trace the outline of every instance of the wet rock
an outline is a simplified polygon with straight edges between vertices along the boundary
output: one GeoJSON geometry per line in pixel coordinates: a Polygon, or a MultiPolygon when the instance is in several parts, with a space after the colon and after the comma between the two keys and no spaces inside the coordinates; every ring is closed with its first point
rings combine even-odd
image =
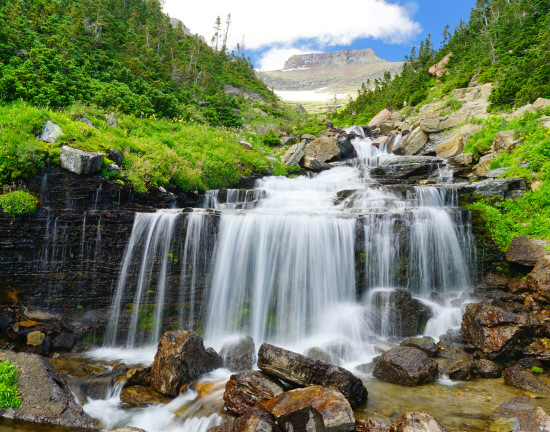
{"type": "Polygon", "coordinates": [[[550,256],[548,255],[540,260],[526,278],[526,282],[529,288],[529,291],[535,300],[546,303],[550,303],[550,256]]]}
{"type": "Polygon", "coordinates": [[[170,402],[173,399],[157,392],[148,386],[137,385],[124,388],[121,393],[120,396],[121,401],[134,405],[139,406],[143,406],[155,404],[165,404],[170,402]]]}
{"type": "Polygon", "coordinates": [[[325,163],[324,163],[317,159],[311,157],[305,156],[303,159],[302,166],[313,171],[322,171],[327,170],[331,168],[331,166],[325,163]]]}
{"type": "Polygon", "coordinates": [[[276,378],[268,375],[260,371],[244,371],[231,376],[230,380],[226,384],[225,390],[223,398],[225,408],[239,415],[243,415],[255,407],[260,408],[270,399],[283,393],[284,389],[282,383],[276,378]]]}
{"type": "Polygon", "coordinates": [[[305,152],[305,145],[307,144],[303,141],[294,145],[282,156],[281,160],[285,165],[290,166],[294,166],[298,165],[304,156],[305,152]]]}
{"type": "Polygon", "coordinates": [[[253,409],[246,414],[234,420],[225,423],[221,425],[210,428],[207,432],[280,432],[279,428],[269,414],[259,409],[253,409]]]}
{"type": "Polygon", "coordinates": [[[109,159],[113,161],[114,163],[120,167],[123,163],[123,152],[119,150],[114,149],[110,148],[112,149],[108,149],[107,155],[109,159]]]}
{"type": "Polygon", "coordinates": [[[481,291],[506,290],[507,289],[509,280],[507,278],[491,273],[483,278],[479,285],[477,289],[481,291]]]}
{"type": "Polygon", "coordinates": [[[537,324],[532,317],[516,314],[484,302],[476,304],[469,304],[466,308],[461,327],[463,340],[475,347],[477,355],[481,358],[495,359],[501,356],[513,357],[518,355],[522,346],[528,343],[530,337],[534,334],[537,324]]]}
{"type": "Polygon", "coordinates": [[[445,369],[445,373],[453,380],[470,380],[473,376],[474,368],[474,364],[472,360],[466,359],[460,359],[449,364],[445,369]]]}
{"type": "Polygon", "coordinates": [[[258,367],[265,372],[276,376],[288,382],[301,386],[307,386],[318,385],[326,387],[330,387],[338,389],[348,400],[353,407],[359,406],[366,401],[368,393],[361,380],[343,368],[316,361],[302,355],[267,344],[263,344],[258,353],[258,367]]]}
{"type": "Polygon", "coordinates": [[[171,396],[177,396],[182,386],[189,383],[203,374],[222,366],[223,360],[213,352],[209,352],[205,349],[202,338],[194,332],[177,330],[165,333],[161,338],[152,368],[151,386],[155,390],[163,394],[171,396]]]}
{"type": "Polygon", "coordinates": [[[523,349],[523,354],[524,356],[544,361],[550,361],[550,340],[546,338],[536,338],[533,342],[523,349]]]}
{"type": "Polygon", "coordinates": [[[410,347],[418,349],[424,352],[428,357],[433,358],[437,356],[439,352],[439,348],[437,344],[433,341],[429,339],[425,338],[410,338],[403,341],[400,346],[406,347],[410,347]]]}
{"type": "Polygon", "coordinates": [[[78,175],[91,175],[100,172],[104,157],[103,153],[99,152],[89,152],[83,151],[66,146],[62,146],[60,152],[60,157],[61,167],[66,170],[74,173],[78,175]]]}
{"type": "Polygon", "coordinates": [[[389,432],[393,422],[389,421],[385,421],[368,419],[364,419],[360,420],[356,420],[354,432],[389,432]]]}
{"type": "Polygon", "coordinates": [[[429,136],[420,127],[416,127],[418,128],[414,129],[397,143],[393,147],[392,152],[397,155],[420,155],[425,146],[428,142],[429,136]]]}
{"type": "Polygon", "coordinates": [[[12,361],[18,368],[18,390],[23,401],[23,406],[19,408],[11,408],[0,412],[0,417],[31,422],[45,423],[63,426],[79,428],[97,429],[95,423],[74,400],[74,398],[64,377],[54,369],[49,360],[38,355],[21,353],[17,354],[9,351],[0,351],[0,361],[12,361]]]}
{"type": "Polygon", "coordinates": [[[351,158],[355,156],[355,149],[351,142],[348,135],[341,134],[336,136],[337,144],[340,149],[340,159],[347,159],[351,158]]]}
{"type": "Polygon", "coordinates": [[[376,331],[380,333],[383,330],[392,336],[405,337],[417,335],[418,331],[419,322],[414,302],[409,291],[400,289],[392,291],[378,291],[373,296],[373,304],[375,305],[374,326],[376,331]],[[383,324],[388,327],[382,329],[383,324]]]}
{"type": "Polygon", "coordinates": [[[502,373],[504,379],[504,383],[507,385],[535,393],[542,394],[546,394],[550,393],[550,383],[533,374],[532,370],[526,370],[518,364],[505,369],[502,373]]]}
{"type": "Polygon", "coordinates": [[[136,385],[147,386],[151,385],[151,380],[152,368],[150,365],[149,367],[133,369],[128,370],[125,375],[125,379],[126,381],[125,386],[132,386],[136,385]]]}
{"type": "Polygon", "coordinates": [[[502,374],[502,370],[498,364],[492,361],[485,359],[478,359],[473,361],[473,365],[475,376],[488,379],[493,379],[500,378],[502,374]]]}
{"type": "Polygon", "coordinates": [[[303,412],[304,409],[311,407],[320,414],[327,432],[348,432],[354,428],[355,422],[353,412],[349,403],[341,392],[333,388],[327,388],[319,386],[306,387],[308,388],[292,390],[284,393],[270,400],[264,405],[264,409],[269,413],[273,415],[279,425],[285,430],[290,432],[295,429],[288,426],[303,423],[304,418],[315,418],[311,413],[303,412]]]}
{"type": "Polygon", "coordinates": [[[53,347],[55,351],[72,351],[78,342],[78,338],[76,334],[66,331],[59,333],[53,341],[53,347]]]}
{"type": "Polygon", "coordinates": [[[39,331],[33,331],[35,332],[30,332],[27,336],[27,345],[38,346],[42,344],[44,340],[45,334],[39,331]]]}
{"type": "Polygon", "coordinates": [[[36,138],[40,141],[43,141],[49,143],[56,143],[58,138],[63,134],[63,132],[60,126],[56,124],[49,120],[47,120],[40,135],[36,138]]]}
{"type": "Polygon", "coordinates": [[[305,356],[318,361],[328,364],[339,366],[341,365],[340,359],[333,353],[322,348],[318,347],[313,347],[309,349],[304,353],[305,356]]]}
{"type": "Polygon", "coordinates": [[[368,375],[373,373],[376,363],[377,359],[371,362],[363,364],[356,366],[356,370],[363,374],[368,375]]]}
{"type": "Polygon", "coordinates": [[[465,153],[459,155],[452,158],[451,159],[452,162],[458,164],[458,165],[467,166],[472,164],[473,160],[473,154],[471,153],[465,153]]]}
{"type": "Polygon", "coordinates": [[[321,162],[325,163],[333,160],[339,157],[341,151],[336,138],[333,136],[322,136],[308,143],[305,147],[305,151],[304,156],[312,159],[316,159],[321,162]]]}
{"type": "MultiPolygon", "coordinates": [[[[536,408],[529,399],[528,397],[523,396],[513,398],[508,402],[501,405],[493,412],[489,418],[491,425],[489,430],[495,431],[506,430],[510,431],[515,430],[523,432],[540,432],[550,430],[550,416],[541,408],[536,408]],[[512,420],[510,425],[519,423],[519,429],[498,429],[493,426],[499,419],[512,420]],[[513,419],[517,419],[517,422],[513,422],[513,419]]],[[[505,423],[501,421],[500,424],[505,423]]]]}
{"type": "Polygon", "coordinates": [[[395,422],[391,431],[400,432],[416,432],[414,431],[423,432],[449,432],[445,427],[438,422],[435,418],[428,414],[423,412],[410,412],[403,415],[400,419],[395,422]]]}
{"type": "Polygon", "coordinates": [[[531,238],[521,236],[513,239],[506,253],[506,259],[507,261],[527,266],[533,267],[545,256],[550,255],[550,251],[547,250],[548,242],[544,240],[531,239],[531,238]]]}
{"type": "Polygon", "coordinates": [[[252,369],[254,365],[256,357],[255,352],[255,345],[253,339],[249,336],[245,336],[236,341],[231,341],[224,344],[219,353],[224,361],[224,367],[233,372],[238,372],[252,369]]]}
{"type": "Polygon", "coordinates": [[[283,432],[289,432],[300,431],[315,432],[325,432],[326,428],[322,417],[320,413],[310,405],[306,406],[306,407],[292,411],[277,418],[277,423],[283,432]]]}
{"type": "Polygon", "coordinates": [[[53,319],[52,315],[49,314],[41,311],[26,311],[25,314],[28,320],[38,321],[41,322],[45,321],[49,321],[53,319]]]}
{"type": "Polygon", "coordinates": [[[110,432],[147,432],[143,429],[134,427],[124,427],[122,428],[115,429],[113,430],[108,431],[110,432]]]}
{"type": "Polygon", "coordinates": [[[392,114],[389,110],[385,109],[384,109],[378,113],[369,123],[368,126],[371,127],[375,127],[380,121],[385,120],[390,120],[392,114]]]}
{"type": "Polygon", "coordinates": [[[392,349],[381,355],[374,369],[373,374],[376,378],[393,383],[410,386],[415,386],[424,384],[435,381],[438,376],[438,366],[436,362],[428,357],[425,353],[415,348],[403,347],[398,347],[392,349]]]}

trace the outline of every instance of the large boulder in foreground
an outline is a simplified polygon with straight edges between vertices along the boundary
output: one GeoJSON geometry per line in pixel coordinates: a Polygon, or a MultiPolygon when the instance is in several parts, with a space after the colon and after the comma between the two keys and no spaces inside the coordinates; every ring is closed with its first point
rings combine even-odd
{"type": "Polygon", "coordinates": [[[100,172],[103,164],[104,154],[100,152],[89,152],[76,149],[66,146],[62,146],[60,152],[60,157],[61,167],[66,170],[74,173],[78,175],[91,175],[100,172]]]}
{"type": "Polygon", "coordinates": [[[490,431],[509,430],[517,430],[523,432],[541,432],[550,430],[550,416],[541,408],[536,408],[527,396],[513,398],[508,402],[502,404],[493,412],[489,418],[490,426],[490,431]],[[505,424],[519,426],[519,429],[505,428],[505,424]],[[501,429],[496,427],[501,424],[501,429]]]}
{"type": "Polygon", "coordinates": [[[259,409],[255,408],[246,414],[234,420],[225,423],[221,425],[210,428],[207,432],[280,432],[279,428],[269,414],[259,409]]]}
{"type": "Polygon", "coordinates": [[[238,372],[252,369],[255,363],[256,355],[255,345],[253,339],[249,336],[244,336],[238,339],[227,342],[221,347],[220,354],[224,361],[224,367],[233,372],[238,372]]]}
{"type": "Polygon", "coordinates": [[[550,303],[550,256],[548,255],[540,260],[535,266],[531,273],[527,276],[526,281],[530,293],[535,300],[541,302],[546,303],[550,303]]]}
{"type": "Polygon", "coordinates": [[[75,428],[97,429],[94,420],[85,413],[82,408],[76,403],[65,378],[57,371],[53,367],[48,359],[34,354],[18,353],[0,350],[0,361],[10,361],[18,367],[18,390],[21,396],[23,403],[22,407],[0,411],[0,417],[32,422],[43,423],[75,428]]]}
{"type": "Polygon", "coordinates": [[[196,332],[176,330],[165,333],[160,340],[152,367],[151,384],[152,388],[162,394],[177,397],[182,387],[204,374],[222,366],[223,360],[212,350],[205,349],[202,338],[196,332]]]}
{"type": "Polygon", "coordinates": [[[231,376],[230,380],[226,383],[224,395],[223,396],[225,408],[239,415],[245,414],[253,408],[260,408],[269,400],[283,393],[284,388],[281,382],[276,378],[268,375],[260,371],[254,371],[253,370],[240,372],[231,376]]]}
{"type": "Polygon", "coordinates": [[[550,383],[533,374],[532,369],[525,369],[518,364],[509,367],[503,371],[502,375],[504,379],[504,383],[509,386],[515,387],[530,392],[540,394],[546,394],[550,393],[550,383]]]}
{"type": "Polygon", "coordinates": [[[474,346],[479,357],[493,360],[499,357],[505,357],[510,358],[519,355],[522,347],[521,342],[525,344],[534,333],[537,325],[536,320],[528,315],[521,315],[513,313],[485,302],[475,304],[469,304],[466,308],[462,323],[462,337],[464,341],[474,346]]]}
{"type": "Polygon", "coordinates": [[[409,347],[396,347],[381,355],[374,368],[373,375],[377,378],[381,380],[408,386],[416,386],[432,382],[436,380],[438,376],[438,364],[424,353],[418,349],[409,347]]]}
{"type": "Polygon", "coordinates": [[[305,158],[317,159],[319,162],[324,163],[340,159],[344,159],[353,157],[355,153],[354,147],[346,134],[332,131],[326,131],[317,138],[306,144],[304,155],[305,158]]]}
{"type": "Polygon", "coordinates": [[[359,406],[367,400],[368,393],[361,380],[350,372],[340,367],[327,364],[275,346],[264,343],[260,348],[258,355],[258,367],[265,372],[272,375],[299,386],[314,386],[316,385],[338,389],[347,399],[353,407],[359,406]]]}
{"type": "Polygon", "coordinates": [[[547,250],[548,242],[544,240],[531,239],[531,238],[521,236],[513,239],[506,253],[506,260],[508,261],[526,266],[533,267],[545,256],[550,255],[550,251],[547,250]]]}
{"type": "MultiPolygon", "coordinates": [[[[272,399],[265,404],[264,408],[268,413],[272,414],[283,430],[290,432],[297,429],[296,426],[302,422],[304,418],[315,421],[315,411],[319,413],[321,417],[325,428],[327,432],[349,432],[354,428],[355,422],[354,415],[351,406],[344,396],[336,389],[317,386],[288,391],[272,399]],[[313,408],[314,412],[307,411],[308,408],[313,408]]],[[[319,426],[314,429],[319,431],[319,426]]]]}

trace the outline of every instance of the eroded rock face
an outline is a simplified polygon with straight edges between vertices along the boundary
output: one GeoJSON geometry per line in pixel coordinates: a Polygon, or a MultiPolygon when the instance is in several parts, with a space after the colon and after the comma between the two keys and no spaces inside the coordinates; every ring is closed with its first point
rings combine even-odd
{"type": "Polygon", "coordinates": [[[396,347],[381,355],[374,368],[373,375],[377,378],[381,380],[403,385],[412,386],[416,386],[435,381],[438,376],[438,364],[433,360],[427,357],[425,353],[415,348],[405,347],[396,347]]]}
{"type": "Polygon", "coordinates": [[[284,389],[282,383],[276,378],[268,375],[260,371],[250,371],[242,371],[232,376],[226,384],[224,395],[224,406],[229,410],[237,414],[242,415],[248,412],[254,407],[259,408],[263,406],[267,401],[283,393],[284,389]]]}
{"type": "Polygon", "coordinates": [[[262,371],[276,376],[288,382],[301,386],[311,386],[318,385],[338,389],[347,399],[353,407],[361,405],[367,400],[368,393],[361,380],[345,369],[317,361],[293,352],[264,343],[260,348],[258,355],[258,366],[262,371]]]}
{"type": "Polygon", "coordinates": [[[220,351],[220,355],[224,361],[224,367],[233,372],[238,372],[252,369],[256,358],[254,340],[249,336],[244,336],[238,340],[225,343],[220,351]]]}
{"type": "Polygon", "coordinates": [[[550,251],[546,249],[548,242],[544,240],[539,240],[521,236],[513,239],[506,253],[506,257],[507,261],[527,266],[534,267],[545,255],[550,255],[550,251]]]}
{"type": "Polygon", "coordinates": [[[38,355],[22,353],[17,354],[10,351],[0,351],[0,361],[12,361],[18,368],[18,389],[23,401],[23,406],[19,408],[11,408],[0,412],[0,417],[33,422],[44,423],[77,428],[97,429],[94,420],[86,414],[76,402],[64,377],[54,369],[49,360],[38,355]]]}
{"type": "MultiPolygon", "coordinates": [[[[498,419],[517,419],[519,426],[519,430],[523,432],[540,432],[550,430],[550,416],[541,408],[536,408],[527,396],[512,398],[510,402],[504,403],[497,408],[488,419],[492,424],[496,423],[498,419]]],[[[490,430],[506,430],[493,428],[490,430]]]]}
{"type": "Polygon", "coordinates": [[[547,255],[541,259],[527,277],[526,282],[529,288],[529,291],[535,300],[548,303],[550,300],[550,256],[547,255]]]}
{"type": "Polygon", "coordinates": [[[495,359],[501,356],[513,357],[518,354],[517,350],[521,348],[521,342],[525,344],[534,333],[537,324],[535,320],[529,316],[519,315],[487,303],[483,302],[476,304],[469,304],[463,317],[462,326],[462,336],[464,341],[473,345],[476,349],[476,353],[480,358],[495,359]]]}
{"type": "MultiPolygon", "coordinates": [[[[305,388],[293,390],[283,393],[267,402],[264,407],[265,410],[274,416],[278,424],[282,426],[283,430],[291,431],[295,429],[283,426],[286,424],[291,425],[297,420],[303,419],[304,413],[300,412],[310,406],[321,415],[325,428],[327,432],[348,432],[354,428],[355,422],[353,412],[349,403],[341,392],[335,389],[318,386],[313,386],[305,388]]],[[[308,412],[308,418],[312,416],[308,412]]]]}
{"type": "Polygon", "coordinates": [[[63,146],[60,151],[60,160],[62,168],[79,175],[91,175],[101,171],[101,169],[104,157],[103,153],[99,152],[89,152],[83,151],[66,146],[63,146]]]}
{"type": "Polygon", "coordinates": [[[201,337],[194,332],[177,330],[165,333],[161,338],[152,368],[151,385],[153,389],[165,395],[177,396],[182,386],[189,383],[203,374],[222,366],[223,360],[212,350],[206,350],[201,337]]]}
{"type": "Polygon", "coordinates": [[[246,414],[234,420],[225,423],[221,425],[210,428],[207,432],[280,432],[280,430],[270,415],[264,411],[255,408],[246,414]]]}

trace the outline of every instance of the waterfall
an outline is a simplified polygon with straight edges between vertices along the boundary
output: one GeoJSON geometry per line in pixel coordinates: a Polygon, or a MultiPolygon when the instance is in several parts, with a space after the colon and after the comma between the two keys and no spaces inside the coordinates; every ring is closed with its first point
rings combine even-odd
{"type": "MultiPolygon", "coordinates": [[[[437,337],[436,333],[456,326],[461,306],[451,301],[471,287],[475,252],[469,212],[458,208],[458,195],[442,186],[415,186],[383,184],[370,177],[370,169],[391,156],[387,143],[377,146],[363,135],[353,141],[357,157],[327,171],[290,178],[268,177],[258,180],[252,190],[220,189],[206,192],[202,199],[202,208],[191,212],[168,210],[137,214],[131,237],[125,252],[114,298],[106,341],[108,345],[134,347],[156,343],[163,331],[172,328],[201,329],[208,344],[218,349],[229,338],[237,334],[249,334],[258,344],[269,341],[300,350],[317,345],[331,350],[347,362],[374,355],[374,342],[396,336],[396,323],[391,304],[398,289],[407,291],[417,306],[425,308],[426,320],[419,331],[437,337]],[[430,300],[436,294],[443,299],[438,304],[430,300]]],[[[452,177],[452,170],[444,163],[437,174],[447,182],[452,177]]]]}

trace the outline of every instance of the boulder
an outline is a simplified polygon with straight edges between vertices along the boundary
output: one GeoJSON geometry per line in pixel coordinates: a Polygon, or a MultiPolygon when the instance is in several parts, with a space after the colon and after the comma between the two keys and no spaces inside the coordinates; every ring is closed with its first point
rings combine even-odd
{"type": "Polygon", "coordinates": [[[479,290],[483,291],[502,290],[506,290],[508,286],[509,280],[506,278],[492,273],[488,273],[482,280],[477,288],[479,290]]]}
{"type": "Polygon", "coordinates": [[[462,137],[457,138],[443,142],[437,145],[435,150],[437,155],[435,156],[448,158],[460,155],[464,147],[462,137]]]}
{"type": "Polygon", "coordinates": [[[400,346],[406,347],[410,347],[418,349],[424,352],[428,357],[432,358],[437,357],[439,352],[439,348],[437,344],[433,341],[427,338],[410,338],[403,341],[400,346]]]}
{"type": "Polygon", "coordinates": [[[89,152],[76,149],[66,146],[62,146],[60,152],[60,156],[61,168],[79,175],[91,175],[100,172],[104,158],[104,154],[100,152],[89,152]]]}
{"type": "Polygon", "coordinates": [[[223,360],[212,350],[205,349],[202,338],[194,332],[177,330],[165,333],[160,340],[152,368],[151,385],[153,389],[165,395],[178,396],[181,387],[191,382],[203,374],[222,366],[223,360]]]}
{"type": "Polygon", "coordinates": [[[224,367],[233,372],[238,372],[252,369],[254,365],[256,357],[255,352],[255,345],[253,339],[249,336],[244,336],[235,341],[230,341],[225,343],[219,353],[224,361],[224,367]]]}
{"type": "Polygon", "coordinates": [[[440,62],[435,65],[430,67],[428,71],[429,74],[435,77],[440,78],[445,74],[446,74],[447,70],[446,66],[448,63],[453,54],[451,51],[450,53],[445,56],[440,62]]]}
{"type": "Polygon", "coordinates": [[[542,98],[538,98],[533,104],[533,108],[536,110],[544,110],[549,107],[550,107],[550,100],[548,99],[542,98]]]}
{"type": "Polygon", "coordinates": [[[109,126],[114,128],[118,127],[118,125],[115,116],[113,112],[106,114],[106,119],[109,126]]]}
{"type": "Polygon", "coordinates": [[[221,425],[210,428],[207,432],[280,432],[279,428],[275,423],[271,416],[266,412],[255,408],[250,411],[246,414],[234,420],[225,423],[221,425]]]}
{"type": "Polygon", "coordinates": [[[400,419],[393,423],[393,429],[387,432],[391,432],[441,432],[449,432],[445,427],[438,422],[435,418],[428,414],[423,412],[410,412],[404,414],[400,419]]]}
{"type": "Polygon", "coordinates": [[[526,282],[529,288],[529,291],[535,300],[546,303],[550,303],[550,255],[546,255],[538,262],[526,278],[526,282]]]}
{"type": "Polygon", "coordinates": [[[303,167],[309,169],[313,171],[322,171],[330,169],[332,167],[328,164],[320,161],[318,159],[307,156],[306,155],[303,159],[302,164],[303,167]]]}
{"type": "Polygon", "coordinates": [[[376,127],[380,129],[380,134],[384,135],[388,135],[391,132],[396,128],[395,122],[392,120],[383,120],[379,122],[378,122],[376,126],[376,127]]]}
{"type": "Polygon", "coordinates": [[[296,143],[296,138],[293,136],[285,136],[280,138],[281,144],[281,145],[286,146],[292,145],[296,143]]]}
{"type": "Polygon", "coordinates": [[[310,134],[304,134],[299,138],[302,140],[312,141],[316,139],[316,137],[314,135],[310,134]]]}
{"type": "Polygon", "coordinates": [[[72,351],[76,345],[78,341],[78,337],[76,334],[69,331],[63,331],[58,335],[57,335],[53,341],[53,347],[55,351],[72,351]]]}
{"type": "Polygon", "coordinates": [[[285,153],[282,157],[281,160],[285,165],[290,166],[295,166],[299,165],[304,156],[305,152],[305,147],[306,145],[304,141],[294,145],[288,150],[285,153]]]}
{"type": "Polygon", "coordinates": [[[299,386],[313,386],[318,385],[338,389],[348,400],[353,407],[359,406],[367,400],[368,393],[361,380],[345,369],[320,362],[290,351],[264,343],[260,348],[258,355],[258,367],[265,372],[272,375],[299,386]]]}
{"type": "Polygon", "coordinates": [[[496,363],[492,361],[485,359],[478,359],[473,362],[474,373],[476,377],[484,378],[489,379],[495,379],[501,377],[502,373],[500,366],[496,363]]]}
{"type": "Polygon", "coordinates": [[[319,413],[327,432],[349,432],[354,428],[355,424],[354,414],[350,405],[342,393],[333,388],[327,388],[319,386],[306,387],[308,388],[292,390],[284,393],[270,400],[264,405],[264,409],[273,416],[283,430],[290,432],[296,429],[293,425],[302,422],[304,417],[309,417],[314,419],[315,415],[311,413],[304,413],[301,411],[309,407],[319,413]]]}
{"type": "Polygon", "coordinates": [[[513,239],[505,255],[507,261],[519,264],[526,266],[533,267],[546,256],[550,255],[550,251],[546,249],[549,243],[545,240],[532,239],[524,236],[520,236],[513,239]]]}
{"type": "Polygon", "coordinates": [[[139,385],[124,387],[120,395],[121,401],[138,406],[143,406],[155,404],[167,404],[173,399],[157,392],[148,386],[139,385]]]}
{"type": "Polygon", "coordinates": [[[399,155],[416,155],[420,154],[427,143],[429,138],[428,134],[423,131],[420,127],[417,127],[398,142],[394,145],[392,150],[394,154],[399,155]]]}
{"type": "Polygon", "coordinates": [[[487,172],[486,175],[487,178],[498,178],[503,174],[507,172],[510,168],[511,167],[507,167],[505,168],[501,168],[493,169],[487,172]]]}
{"type": "Polygon", "coordinates": [[[378,147],[381,145],[386,143],[390,137],[388,136],[382,136],[377,138],[370,144],[373,146],[378,147]]]}
{"type": "MultiPolygon", "coordinates": [[[[502,404],[489,416],[489,422],[493,424],[500,419],[510,420],[517,419],[517,423],[519,423],[519,427],[518,431],[525,432],[540,432],[550,430],[550,417],[542,408],[538,408],[533,405],[529,398],[525,396],[513,398],[508,402],[502,404]]],[[[496,429],[491,426],[489,430],[498,431],[513,430],[515,429],[496,429]]]]}
{"type": "Polygon", "coordinates": [[[384,334],[389,336],[408,337],[418,334],[419,319],[418,318],[416,305],[410,293],[405,290],[399,289],[391,291],[378,291],[373,294],[372,301],[374,308],[374,314],[373,318],[374,324],[374,329],[380,334],[384,334]]]}
{"type": "Polygon", "coordinates": [[[507,368],[502,372],[505,384],[514,387],[534,393],[542,394],[546,394],[550,393],[550,383],[533,374],[532,370],[525,369],[520,365],[515,365],[507,368]]]}
{"type": "Polygon", "coordinates": [[[511,115],[512,118],[518,118],[522,116],[526,113],[528,112],[532,113],[536,113],[536,109],[534,108],[533,104],[528,104],[518,109],[512,114],[511,115]]]}
{"type": "Polygon", "coordinates": [[[481,177],[484,177],[486,173],[490,171],[490,165],[493,160],[497,157],[497,153],[491,153],[489,154],[484,156],[480,158],[479,163],[475,166],[474,171],[474,175],[481,177]]]}
{"type": "Polygon", "coordinates": [[[452,158],[451,159],[452,162],[459,165],[466,166],[471,165],[473,161],[473,154],[471,153],[466,153],[458,155],[452,158]]]}
{"type": "Polygon", "coordinates": [[[302,408],[296,409],[277,417],[277,423],[281,430],[285,432],[303,431],[310,432],[326,432],[326,427],[324,423],[322,415],[310,405],[309,405],[302,408]]]}
{"type": "Polygon", "coordinates": [[[328,364],[339,366],[341,365],[340,359],[333,353],[319,347],[313,347],[309,349],[304,353],[305,356],[318,361],[328,364]]]}
{"type": "Polygon", "coordinates": [[[492,145],[490,149],[491,152],[501,153],[505,152],[508,153],[512,151],[517,146],[522,143],[522,139],[516,139],[517,131],[515,130],[508,130],[499,132],[494,137],[492,145]]]}
{"type": "Polygon", "coordinates": [[[438,365],[435,361],[431,359],[423,352],[415,348],[403,347],[396,347],[382,354],[375,366],[373,373],[375,377],[381,380],[403,385],[412,386],[416,386],[435,381],[439,375],[438,365]]]}
{"type": "Polygon", "coordinates": [[[369,123],[368,126],[372,128],[376,126],[380,121],[385,120],[390,120],[392,114],[389,110],[385,109],[384,109],[378,113],[369,123]]]}
{"type": "Polygon", "coordinates": [[[40,141],[43,141],[49,143],[56,143],[58,138],[63,134],[63,132],[60,126],[56,124],[49,120],[47,120],[40,135],[36,138],[40,141]]]}
{"type": "Polygon", "coordinates": [[[350,140],[348,136],[343,134],[341,134],[336,136],[337,144],[340,149],[340,158],[345,159],[353,158],[355,155],[355,149],[350,140]]]}
{"type": "Polygon", "coordinates": [[[89,118],[88,118],[84,116],[77,116],[75,119],[75,121],[81,122],[85,124],[89,127],[94,128],[94,126],[89,118]]]}
{"type": "Polygon", "coordinates": [[[354,432],[389,432],[394,422],[388,421],[377,420],[367,419],[363,419],[361,420],[356,420],[354,432]]]}
{"type": "Polygon", "coordinates": [[[248,151],[252,150],[252,145],[249,143],[245,141],[241,141],[239,142],[241,146],[244,150],[248,150],[248,151]]]}
{"type": "Polygon", "coordinates": [[[0,361],[10,361],[18,367],[18,391],[23,401],[22,407],[0,411],[0,417],[30,422],[44,423],[76,428],[98,429],[93,419],[87,415],[75,401],[67,382],[61,373],[55,370],[48,359],[34,354],[18,353],[0,350],[0,361]]]}
{"type": "Polygon", "coordinates": [[[472,360],[466,359],[462,359],[451,362],[445,369],[445,373],[453,380],[470,380],[473,376],[474,368],[474,364],[472,360]]]}
{"type": "Polygon", "coordinates": [[[485,302],[475,304],[469,304],[466,308],[461,327],[463,340],[475,347],[476,353],[480,358],[495,359],[499,357],[505,357],[510,358],[518,355],[522,347],[521,343],[526,344],[534,333],[537,324],[533,317],[513,313],[485,302]]]}
{"type": "Polygon", "coordinates": [[[128,370],[125,376],[125,387],[138,385],[145,386],[150,386],[151,382],[152,367],[150,365],[149,367],[133,369],[128,370]]]}
{"type": "Polygon", "coordinates": [[[231,376],[230,380],[226,383],[224,395],[223,396],[225,408],[239,415],[243,415],[255,407],[260,408],[269,400],[283,393],[284,388],[281,382],[276,378],[268,375],[260,371],[244,371],[231,376]]]}
{"type": "Polygon", "coordinates": [[[339,157],[341,152],[340,148],[337,141],[336,137],[320,137],[308,143],[305,147],[305,157],[310,157],[310,158],[319,160],[321,162],[328,162],[339,157]]]}
{"type": "Polygon", "coordinates": [[[489,179],[481,181],[468,183],[461,183],[450,186],[456,189],[459,194],[483,195],[486,198],[499,197],[505,199],[512,198],[515,193],[522,192],[527,188],[523,178],[506,178],[504,179],[489,179]]]}
{"type": "Polygon", "coordinates": [[[27,334],[27,345],[36,346],[42,345],[43,341],[44,343],[45,334],[39,331],[35,331],[27,334]]]}
{"type": "Polygon", "coordinates": [[[271,123],[265,126],[259,126],[257,129],[261,136],[264,136],[270,133],[270,131],[274,131],[273,132],[278,138],[281,134],[281,130],[275,125],[271,123]]]}

